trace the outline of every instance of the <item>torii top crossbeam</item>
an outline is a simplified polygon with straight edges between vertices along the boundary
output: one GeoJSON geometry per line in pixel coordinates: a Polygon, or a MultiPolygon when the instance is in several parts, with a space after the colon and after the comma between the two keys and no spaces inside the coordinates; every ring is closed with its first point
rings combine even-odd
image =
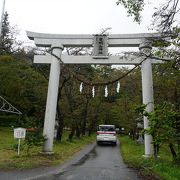
{"type": "MultiPolygon", "coordinates": [[[[93,47],[94,45],[94,36],[96,35],[84,34],[53,34],[39,33],[27,31],[27,35],[29,39],[34,40],[34,42],[37,46],[42,47],[53,47],[59,45],[63,46],[64,47],[93,47]]],[[[140,63],[142,61],[142,57],[140,57],[133,55],[128,55],[128,57],[124,56],[106,56],[102,57],[84,56],[70,56],[62,54],[61,57],[63,63],[68,64],[118,64],[131,65],[140,63]]],[[[145,42],[154,39],[162,37],[162,35],[158,33],[142,33],[140,34],[111,34],[107,36],[107,46],[110,47],[138,47],[145,42]]],[[[40,55],[35,55],[34,58],[34,63],[48,63],[48,64],[52,62],[51,58],[53,57],[48,55],[44,56],[40,55]]],[[[156,59],[156,61],[152,59],[152,63],[159,63],[156,59]]]]}
{"type": "MultiPolygon", "coordinates": [[[[65,47],[92,47],[93,45],[93,35],[87,34],[53,34],[39,33],[28,31],[27,32],[27,37],[28,35],[29,39],[34,40],[35,44],[40,47],[49,47],[54,43],[58,41],[61,44],[65,47]]],[[[138,34],[112,34],[108,35],[108,46],[111,47],[139,47],[140,44],[144,42],[145,39],[151,39],[158,38],[162,37],[162,35],[158,33],[142,33],[138,34]]]]}

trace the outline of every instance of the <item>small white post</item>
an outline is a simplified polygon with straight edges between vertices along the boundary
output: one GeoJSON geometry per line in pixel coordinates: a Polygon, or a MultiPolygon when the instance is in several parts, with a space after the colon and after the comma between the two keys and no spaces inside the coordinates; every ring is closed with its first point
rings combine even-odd
{"type": "MultiPolygon", "coordinates": [[[[151,60],[152,59],[148,58],[142,63],[141,69],[142,77],[142,90],[143,104],[147,105],[146,107],[146,111],[149,112],[155,111],[154,110],[154,103],[153,90],[153,86],[152,69],[151,60]]],[[[146,134],[144,135],[145,153],[144,157],[150,157],[153,155],[153,151],[152,136],[148,134],[146,134]]],[[[150,55],[152,47],[150,46],[149,42],[144,42],[146,43],[141,44],[139,48],[141,53],[143,53],[148,56],[149,55],[150,55]]],[[[148,118],[144,116],[144,129],[150,128],[149,127],[149,122],[148,118]]]]}
{"type": "MultiPolygon", "coordinates": [[[[53,55],[51,64],[49,80],[48,90],[46,108],[44,125],[43,134],[45,136],[45,140],[43,148],[43,153],[49,154],[53,153],[53,148],[54,132],[55,124],[56,112],[58,93],[59,82],[60,70],[60,61],[56,58],[53,55]]],[[[54,44],[51,46],[53,49],[53,54],[54,54],[59,57],[61,57],[62,49],[63,51],[63,46],[59,44],[54,44]]]]}

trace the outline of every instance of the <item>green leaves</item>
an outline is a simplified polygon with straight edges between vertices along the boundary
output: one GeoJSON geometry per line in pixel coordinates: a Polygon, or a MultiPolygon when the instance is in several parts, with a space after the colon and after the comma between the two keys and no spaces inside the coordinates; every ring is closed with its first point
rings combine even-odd
{"type": "Polygon", "coordinates": [[[10,54],[12,53],[13,45],[15,38],[11,28],[9,24],[8,17],[9,19],[9,16],[7,12],[5,12],[2,23],[2,29],[0,41],[0,55],[6,54],[10,54]]]}
{"type": "Polygon", "coordinates": [[[0,85],[1,83],[0,94],[3,96],[16,107],[24,114],[33,116],[33,115],[37,116],[44,111],[47,87],[47,81],[38,73],[34,71],[28,63],[16,60],[10,56],[0,56],[0,85]]]}
{"type": "Polygon", "coordinates": [[[146,105],[142,105],[137,108],[136,107],[136,112],[138,112],[142,114],[148,118],[149,120],[149,128],[144,130],[144,134],[145,133],[152,135],[154,144],[156,145],[160,145],[162,143],[169,143],[179,145],[178,143],[180,136],[180,113],[176,110],[174,105],[168,102],[164,102],[162,103],[156,106],[156,107],[154,111],[150,113],[148,113],[145,109],[146,105]]]}
{"type": "Polygon", "coordinates": [[[127,10],[128,15],[133,16],[134,16],[134,21],[140,23],[141,19],[141,18],[140,14],[144,7],[144,0],[137,0],[139,1],[133,0],[118,0],[116,3],[117,5],[122,4],[127,10]]]}
{"type": "Polygon", "coordinates": [[[35,146],[42,146],[42,145],[45,140],[44,135],[43,137],[42,132],[37,129],[33,130],[35,131],[28,132],[27,130],[25,141],[24,143],[27,148],[27,153],[29,154],[30,149],[35,146]]]}

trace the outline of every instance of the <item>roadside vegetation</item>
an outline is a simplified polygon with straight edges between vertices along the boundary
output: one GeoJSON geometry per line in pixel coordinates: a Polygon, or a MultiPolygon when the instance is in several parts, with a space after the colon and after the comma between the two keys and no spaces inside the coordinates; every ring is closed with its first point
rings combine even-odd
{"type": "Polygon", "coordinates": [[[1,143],[0,150],[0,169],[16,169],[31,168],[43,166],[48,166],[57,165],[61,164],[72,157],[72,156],[83,148],[87,145],[95,141],[95,135],[80,137],[82,138],[74,138],[70,141],[69,139],[68,141],[68,133],[66,130],[63,134],[63,137],[61,142],[55,142],[54,147],[54,154],[50,155],[45,155],[41,154],[42,146],[32,146],[29,151],[27,145],[24,140],[21,140],[20,153],[19,157],[17,153],[17,148],[18,140],[13,138],[13,129],[10,128],[0,127],[0,145],[1,143]]]}
{"type": "Polygon", "coordinates": [[[159,155],[157,159],[151,158],[147,158],[147,159],[143,157],[144,153],[144,145],[140,144],[136,141],[132,140],[130,137],[126,136],[120,136],[120,146],[122,155],[125,163],[130,167],[137,169],[141,175],[147,178],[152,179],[156,179],[175,180],[179,180],[180,178],[180,166],[179,166],[173,162],[173,158],[167,144],[162,146],[159,151],[159,155]]]}

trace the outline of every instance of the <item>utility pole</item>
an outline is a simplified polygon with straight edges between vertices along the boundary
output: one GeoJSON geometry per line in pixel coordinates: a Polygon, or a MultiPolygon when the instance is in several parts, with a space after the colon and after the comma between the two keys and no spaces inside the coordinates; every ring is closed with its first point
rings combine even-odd
{"type": "Polygon", "coordinates": [[[5,7],[5,0],[3,0],[2,13],[1,14],[0,27],[0,36],[1,38],[2,28],[3,19],[5,7]]]}

